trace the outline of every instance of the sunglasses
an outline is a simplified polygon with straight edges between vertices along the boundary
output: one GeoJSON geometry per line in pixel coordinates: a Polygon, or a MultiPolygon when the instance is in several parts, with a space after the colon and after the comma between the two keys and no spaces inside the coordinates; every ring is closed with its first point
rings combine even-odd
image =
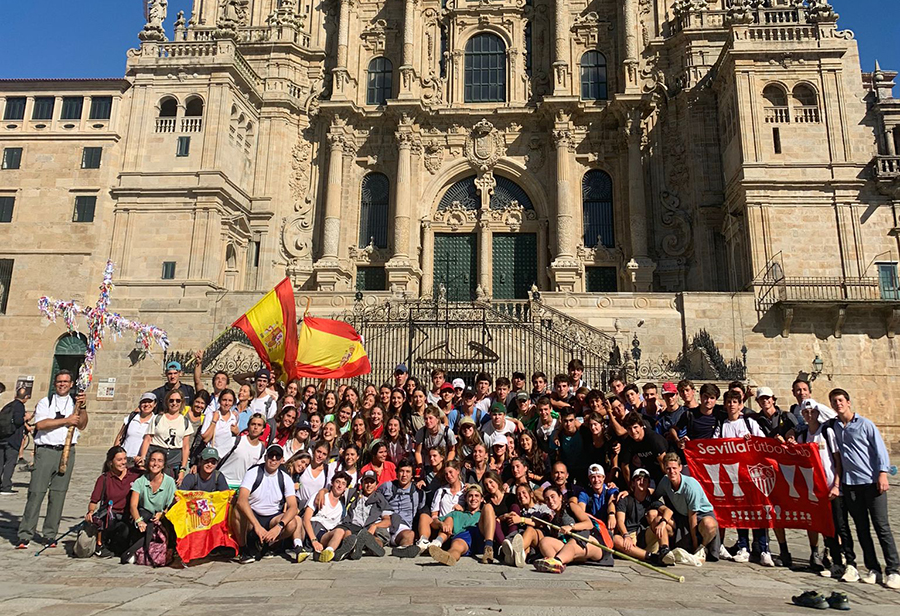
{"type": "Polygon", "coordinates": [[[179,404],[183,402],[183,400],[179,399],[170,399],[168,403],[171,404],[179,404]]]}
{"type": "Polygon", "coordinates": [[[275,460],[276,459],[283,459],[283,455],[275,453],[270,453],[272,454],[267,454],[267,459],[275,460]]]}

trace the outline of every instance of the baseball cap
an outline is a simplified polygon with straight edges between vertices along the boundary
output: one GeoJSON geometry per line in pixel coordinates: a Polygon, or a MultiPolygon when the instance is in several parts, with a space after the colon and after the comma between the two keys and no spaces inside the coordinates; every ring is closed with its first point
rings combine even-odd
{"type": "Polygon", "coordinates": [[[201,451],[200,458],[202,460],[208,460],[213,459],[218,461],[220,458],[218,451],[212,447],[206,447],[201,451]]]}
{"type": "Polygon", "coordinates": [[[406,373],[410,372],[405,364],[401,363],[402,364],[399,364],[395,367],[394,374],[406,373]]]}
{"type": "Polygon", "coordinates": [[[817,412],[819,417],[819,421],[827,421],[836,417],[837,415],[834,410],[827,406],[819,403],[813,399],[809,398],[802,401],[799,408],[801,412],[808,409],[813,412],[817,412]]]}
{"type": "Polygon", "coordinates": [[[505,414],[507,411],[505,405],[498,401],[495,401],[490,408],[490,414],[497,414],[501,413],[505,414]]]}
{"type": "Polygon", "coordinates": [[[481,485],[476,483],[471,483],[466,485],[465,493],[472,491],[476,491],[483,496],[484,493],[481,485]]]}
{"type": "Polygon", "coordinates": [[[470,388],[466,388],[462,393],[462,397],[464,398],[468,398],[475,397],[475,391],[470,388]]]}
{"type": "Polygon", "coordinates": [[[472,418],[468,416],[464,416],[459,420],[458,425],[460,428],[462,425],[466,425],[470,424],[474,426],[477,423],[472,418]]]}
{"type": "Polygon", "coordinates": [[[529,396],[527,392],[523,391],[519,391],[516,395],[515,399],[519,401],[525,401],[529,399],[529,396]]]}
{"type": "Polygon", "coordinates": [[[364,481],[369,480],[377,481],[377,474],[372,470],[368,470],[361,475],[360,481],[364,481]]]}
{"type": "Polygon", "coordinates": [[[262,368],[258,369],[255,375],[255,379],[259,379],[260,377],[265,376],[267,379],[271,377],[271,373],[269,369],[265,368],[262,368]]]}
{"type": "Polygon", "coordinates": [[[444,390],[454,391],[454,386],[450,383],[445,382],[440,388],[441,392],[446,391],[444,390]]]}
{"type": "Polygon", "coordinates": [[[632,479],[636,478],[640,476],[645,476],[649,478],[650,476],[649,472],[646,469],[642,468],[638,468],[633,471],[632,475],[632,479]]]}
{"type": "Polygon", "coordinates": [[[454,389],[465,389],[466,385],[464,380],[460,378],[457,378],[452,381],[452,385],[454,389]]]}
{"type": "Polygon", "coordinates": [[[677,388],[674,382],[664,382],[662,388],[663,395],[672,394],[677,394],[677,388]]]}
{"type": "Polygon", "coordinates": [[[762,397],[766,397],[766,396],[774,398],[774,394],[772,389],[768,387],[758,387],[756,394],[756,400],[762,397]]]}
{"type": "Polygon", "coordinates": [[[147,400],[153,401],[157,401],[157,398],[155,394],[151,392],[145,392],[140,398],[140,402],[147,400]]]}
{"type": "Polygon", "coordinates": [[[501,445],[507,446],[508,442],[505,435],[497,432],[493,433],[495,434],[485,436],[485,445],[489,448],[494,446],[501,445]]]}
{"type": "Polygon", "coordinates": [[[177,361],[171,361],[166,364],[166,371],[174,370],[179,371],[183,370],[182,369],[182,365],[177,361]]]}
{"type": "MultiPolygon", "coordinates": [[[[597,475],[601,475],[606,476],[603,468],[600,464],[596,464],[591,464],[588,470],[588,475],[590,476],[597,475]]],[[[643,470],[642,468],[637,470],[643,470]]]]}
{"type": "Polygon", "coordinates": [[[304,429],[308,431],[311,431],[311,427],[308,421],[302,421],[298,422],[295,428],[295,432],[297,430],[304,429]]]}
{"type": "Polygon", "coordinates": [[[284,453],[283,449],[280,445],[274,444],[268,447],[266,451],[266,457],[269,458],[279,459],[284,457],[284,453]]]}

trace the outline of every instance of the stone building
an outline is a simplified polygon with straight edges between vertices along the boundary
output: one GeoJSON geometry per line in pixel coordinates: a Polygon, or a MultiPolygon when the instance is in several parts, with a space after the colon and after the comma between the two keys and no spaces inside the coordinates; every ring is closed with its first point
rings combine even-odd
{"type": "MultiPolygon", "coordinates": [[[[893,72],[862,73],[853,32],[838,29],[838,16],[826,0],[195,0],[190,17],[168,18],[166,0],[151,0],[138,47],[129,51],[123,79],[0,81],[0,378],[9,384],[22,375],[33,375],[39,393],[48,387],[53,369],[77,365],[84,342],[45,322],[35,309],[42,294],[92,303],[107,258],[117,263],[112,308],[167,329],[175,351],[202,348],[286,274],[293,280],[299,304],[321,315],[358,306],[439,296],[450,301],[514,302],[537,300],[567,328],[583,328],[624,348],[626,356],[647,379],[666,375],[667,359],[696,350],[693,341],[703,331],[705,364],[737,360],[745,369],[746,380],[774,387],[785,407],[799,375],[817,376],[816,397],[825,397],[830,386],[849,388],[860,407],[898,441],[898,360],[894,337],[900,316],[900,100],[892,98],[893,72]],[[644,357],[626,354],[637,338],[644,357]]],[[[160,380],[161,353],[146,357],[126,341],[108,342],[96,378],[116,378],[114,394],[91,403],[98,412],[90,440],[105,443],[139,393],[160,380]]],[[[727,376],[721,370],[705,369],[710,378],[727,376]]]]}

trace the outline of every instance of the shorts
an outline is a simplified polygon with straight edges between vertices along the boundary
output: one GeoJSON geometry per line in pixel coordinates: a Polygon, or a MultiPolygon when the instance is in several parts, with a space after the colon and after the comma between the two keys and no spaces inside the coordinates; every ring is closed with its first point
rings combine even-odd
{"type": "Polygon", "coordinates": [[[398,538],[401,533],[408,530],[412,530],[411,527],[400,521],[395,527],[393,524],[389,530],[390,538],[390,545],[397,545],[398,538]]]}
{"type": "Polygon", "coordinates": [[[463,556],[471,556],[483,553],[485,540],[477,525],[468,528],[457,534],[451,538],[451,543],[457,539],[462,540],[466,543],[468,549],[463,556]]]}
{"type": "MultiPolygon", "coordinates": [[[[324,527],[320,522],[316,521],[312,521],[311,526],[314,533],[314,540],[320,540],[329,530],[324,527]]],[[[313,537],[308,539],[312,542],[313,537]]]]}
{"type": "Polygon", "coordinates": [[[657,551],[659,546],[659,541],[657,536],[651,528],[647,528],[643,531],[637,531],[629,532],[629,535],[636,546],[651,553],[657,551]]]}
{"type": "Polygon", "coordinates": [[[266,529],[270,529],[272,520],[278,516],[282,514],[280,513],[272,515],[263,515],[258,513],[254,511],[253,513],[259,523],[262,527],[266,529]]]}
{"type": "MultiPolygon", "coordinates": [[[[680,514],[679,512],[672,510],[673,514],[672,518],[672,522],[675,526],[674,533],[672,540],[672,546],[684,546],[691,547],[692,543],[689,525],[689,520],[688,516],[680,514]]],[[[714,512],[705,512],[701,513],[697,513],[697,521],[698,525],[702,519],[709,517],[716,519],[714,512]]]]}

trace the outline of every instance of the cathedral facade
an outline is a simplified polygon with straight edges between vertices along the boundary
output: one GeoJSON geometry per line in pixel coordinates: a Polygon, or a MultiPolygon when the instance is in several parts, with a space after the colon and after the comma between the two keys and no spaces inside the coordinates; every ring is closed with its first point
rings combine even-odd
{"type": "MultiPolygon", "coordinates": [[[[4,153],[0,179],[0,338],[8,352],[0,359],[2,381],[33,374],[38,391],[81,350],[58,326],[42,322],[35,303],[44,294],[92,303],[107,258],[116,264],[113,310],[163,327],[178,350],[202,348],[287,274],[302,305],[321,315],[392,298],[444,297],[451,301],[505,302],[534,298],[628,345],[639,334],[646,354],[675,357],[701,329],[725,358],[741,358],[749,380],[788,397],[794,377],[813,376],[818,398],[837,385],[857,394],[861,408],[897,440],[898,360],[893,337],[900,318],[897,265],[900,260],[900,101],[892,98],[893,72],[861,73],[856,43],[826,0],[194,0],[192,15],[168,16],[166,0],[150,0],[148,18],[122,78],[99,80],[7,80],[0,82],[0,146],[4,153]]],[[[124,341],[107,344],[96,373],[108,386],[97,402],[99,433],[108,434],[141,392],[160,380],[160,356],[147,357],[124,341]]]]}

